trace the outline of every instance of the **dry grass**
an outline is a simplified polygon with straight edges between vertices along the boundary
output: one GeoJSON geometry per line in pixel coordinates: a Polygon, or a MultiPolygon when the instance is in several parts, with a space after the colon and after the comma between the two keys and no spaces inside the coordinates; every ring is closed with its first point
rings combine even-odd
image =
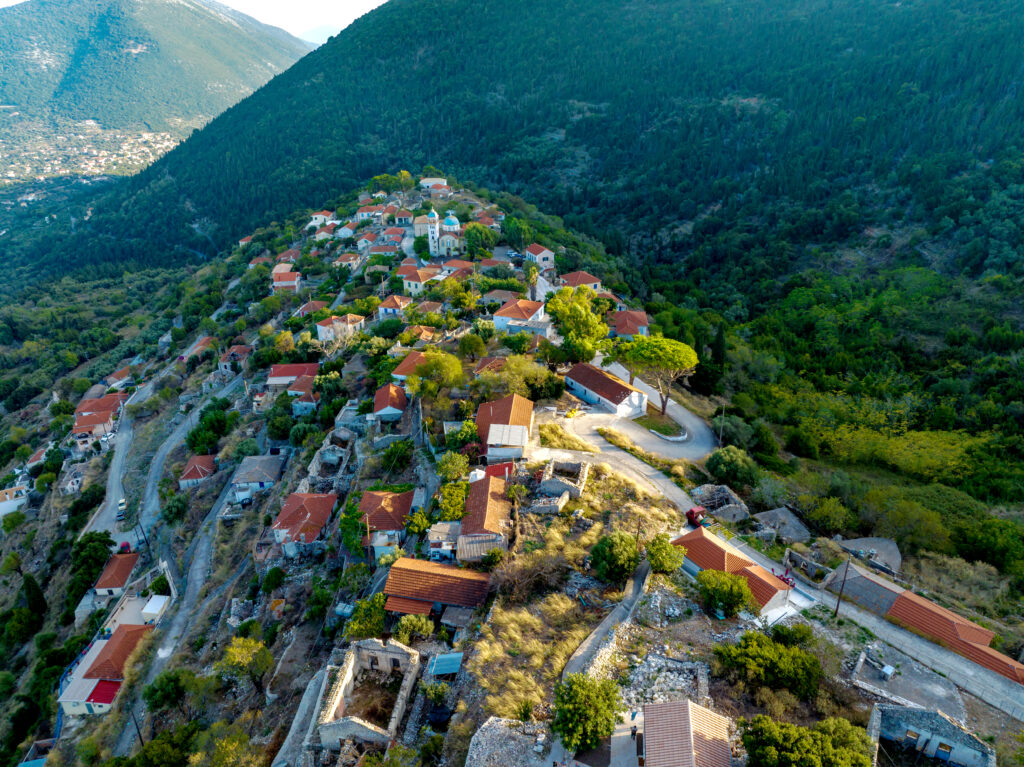
{"type": "Polygon", "coordinates": [[[515,717],[520,702],[527,701],[537,706],[549,700],[554,686],[567,660],[598,622],[597,616],[584,614],[574,600],[557,591],[527,606],[517,608],[495,607],[489,624],[484,626],[468,666],[485,692],[485,707],[488,713],[506,717],[515,717]]]}
{"type": "Polygon", "coordinates": [[[613,472],[605,463],[592,467],[591,477],[583,496],[566,507],[570,511],[581,507],[585,516],[590,519],[601,520],[608,530],[623,530],[635,534],[638,524],[647,534],[651,535],[669,527],[675,527],[680,523],[681,517],[675,505],[663,498],[656,497],[646,492],[631,480],[613,472]]]}
{"type": "Polygon", "coordinates": [[[539,425],[540,444],[545,447],[575,451],[594,453],[600,452],[597,447],[565,431],[562,426],[552,423],[548,423],[539,425]]]}
{"type": "Polygon", "coordinates": [[[659,470],[671,479],[676,485],[685,490],[693,487],[696,483],[704,481],[705,473],[701,468],[683,459],[669,459],[656,453],[650,452],[637,445],[625,435],[613,429],[602,427],[597,429],[598,433],[606,440],[615,446],[629,453],[638,459],[659,470]]]}
{"type": "Polygon", "coordinates": [[[963,559],[925,552],[917,556],[905,558],[903,562],[903,576],[946,606],[997,631],[1006,641],[1015,645],[1024,641],[1024,625],[1019,618],[1019,605],[1009,592],[1009,578],[1000,574],[994,567],[982,562],[968,562],[963,559]]]}

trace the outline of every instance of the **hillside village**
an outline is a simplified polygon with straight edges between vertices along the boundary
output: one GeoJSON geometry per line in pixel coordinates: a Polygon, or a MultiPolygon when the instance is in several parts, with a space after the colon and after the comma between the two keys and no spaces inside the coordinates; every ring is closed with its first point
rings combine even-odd
{"type": "MultiPolygon", "coordinates": [[[[239,240],[226,262],[238,268],[192,332],[179,322],[160,340],[158,357],[126,359],[72,401],[55,396],[50,412],[69,421],[66,434],[22,456],[0,495],[4,531],[15,534],[40,492],[78,532],[70,555],[80,577],[67,592],[66,623],[86,640],[53,656],[51,737],[27,739],[23,764],[175,763],[191,749],[190,765],[578,765],[596,767],[769,765],[768,749],[835,753],[833,764],[867,766],[942,761],[967,767],[996,767],[1024,720],[1024,663],[998,650],[997,632],[914,589],[891,538],[832,539],[792,506],[752,493],[754,462],[695,413],[686,383],[703,360],[690,346],[664,338],[640,304],[566,260],[560,244],[537,234],[490,200],[446,177],[378,176],[348,207],[312,211],[296,232],[273,223],[239,240]]],[[[6,564],[3,573],[28,580],[32,562],[6,564]]]]}

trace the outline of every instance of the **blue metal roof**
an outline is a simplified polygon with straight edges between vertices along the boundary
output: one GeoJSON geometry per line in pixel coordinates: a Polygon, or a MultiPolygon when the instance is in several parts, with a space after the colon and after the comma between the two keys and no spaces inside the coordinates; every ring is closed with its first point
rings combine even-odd
{"type": "Polygon", "coordinates": [[[437,655],[431,658],[428,664],[428,672],[432,675],[439,675],[454,674],[460,669],[463,657],[463,653],[453,653],[437,655]]]}

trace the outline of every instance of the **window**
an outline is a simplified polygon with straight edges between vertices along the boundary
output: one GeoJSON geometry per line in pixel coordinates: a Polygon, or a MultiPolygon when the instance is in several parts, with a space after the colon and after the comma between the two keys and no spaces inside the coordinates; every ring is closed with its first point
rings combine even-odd
{"type": "Polygon", "coordinates": [[[391,665],[393,670],[400,670],[401,666],[400,661],[396,658],[391,658],[391,665]]]}
{"type": "Polygon", "coordinates": [[[911,741],[916,742],[920,738],[920,734],[912,730],[908,729],[906,731],[905,739],[911,741]]]}

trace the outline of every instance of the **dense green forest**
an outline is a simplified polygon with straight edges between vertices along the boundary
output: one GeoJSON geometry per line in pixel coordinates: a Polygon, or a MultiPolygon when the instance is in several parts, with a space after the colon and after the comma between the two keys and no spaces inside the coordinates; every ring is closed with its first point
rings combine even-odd
{"type": "MultiPolygon", "coordinates": [[[[534,200],[635,262],[675,261],[701,246],[704,236],[726,228],[743,251],[746,236],[769,241],[772,277],[788,265],[792,244],[838,242],[878,222],[919,220],[966,247],[953,265],[973,271],[1020,272],[1017,135],[1024,104],[1014,96],[1024,19],[1012,1],[866,0],[726,3],[701,0],[649,0],[624,4],[607,0],[472,2],[466,0],[393,0],[357,22],[106,199],[78,235],[19,251],[56,268],[104,260],[161,262],[213,252],[258,224],[356,185],[382,168],[436,166],[534,200]],[[984,226],[991,215],[1005,221],[1000,228],[984,226]]],[[[635,273],[633,285],[642,295],[645,281],[635,273]]],[[[704,260],[730,258],[711,249],[704,260]]]]}
{"type": "Polygon", "coordinates": [[[106,127],[142,127],[179,133],[212,117],[306,54],[311,46],[275,28],[267,26],[223,6],[214,7],[201,1],[137,0],[30,0],[0,10],[0,104],[30,116],[61,121],[96,120],[106,127]]]}

